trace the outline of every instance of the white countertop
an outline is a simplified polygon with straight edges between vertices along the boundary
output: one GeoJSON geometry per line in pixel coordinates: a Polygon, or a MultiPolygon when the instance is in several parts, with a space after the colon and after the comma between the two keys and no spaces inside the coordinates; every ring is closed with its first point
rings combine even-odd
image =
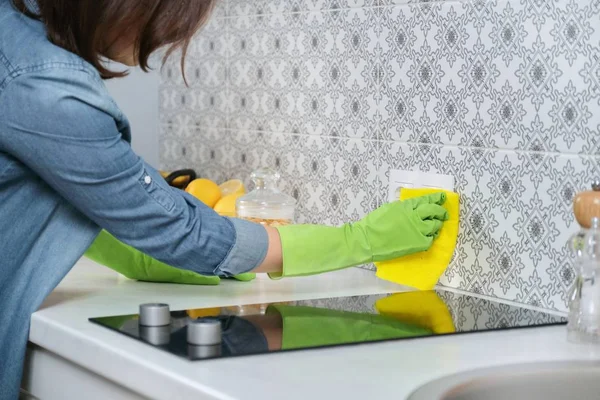
{"type": "Polygon", "coordinates": [[[475,368],[522,362],[554,360],[600,359],[600,355],[586,347],[566,342],[566,327],[545,327],[408,340],[355,346],[195,362],[190,362],[162,351],[152,350],[149,346],[89,322],[89,317],[137,313],[140,302],[168,302],[172,310],[207,307],[401,291],[402,287],[377,279],[372,272],[355,268],[319,276],[272,281],[263,276],[250,283],[223,280],[220,286],[210,287],[143,283],[120,279],[114,272],[83,259],[49,297],[42,308],[32,316],[30,341],[78,365],[145,396],[158,399],[273,399],[340,398],[347,399],[404,398],[419,386],[435,378],[475,368]]]}

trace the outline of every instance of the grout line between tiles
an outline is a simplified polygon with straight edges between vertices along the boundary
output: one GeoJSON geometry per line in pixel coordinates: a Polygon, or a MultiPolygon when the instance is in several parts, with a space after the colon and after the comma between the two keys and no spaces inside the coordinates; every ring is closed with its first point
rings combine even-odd
{"type": "Polygon", "coordinates": [[[434,144],[404,141],[385,140],[375,139],[365,139],[356,137],[317,135],[304,134],[284,132],[260,131],[252,130],[244,130],[225,128],[216,128],[217,130],[232,133],[247,132],[252,133],[275,134],[287,136],[315,137],[331,139],[350,140],[368,142],[391,143],[418,146],[425,146],[441,148],[490,151],[501,152],[513,152],[523,154],[537,154],[551,156],[562,156],[600,159],[600,154],[594,154],[567,152],[548,152],[532,151],[520,149],[497,147],[499,148],[489,147],[484,147],[466,146],[454,144],[434,144]]]}
{"type": "MultiPolygon", "coordinates": [[[[395,3],[380,5],[361,6],[351,7],[329,8],[295,11],[286,10],[281,12],[261,13],[237,14],[229,15],[229,14],[223,17],[215,17],[219,19],[232,19],[244,17],[266,17],[278,15],[298,15],[314,13],[327,13],[345,11],[360,9],[379,9],[401,7],[420,7],[431,6],[432,3],[439,4],[459,4],[474,3],[476,0],[433,0],[429,1],[414,1],[403,3],[395,3]]],[[[512,3],[519,3],[519,0],[501,0],[499,4],[512,3]]],[[[229,1],[228,6],[232,4],[229,1]]],[[[228,9],[228,13],[232,10],[228,9]]]]}

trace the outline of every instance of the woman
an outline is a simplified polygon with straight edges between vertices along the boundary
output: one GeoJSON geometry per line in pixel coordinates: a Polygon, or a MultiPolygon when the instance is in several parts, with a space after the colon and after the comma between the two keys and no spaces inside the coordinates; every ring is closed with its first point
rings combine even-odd
{"type": "Polygon", "coordinates": [[[0,271],[0,399],[13,398],[17,395],[31,314],[85,252],[102,229],[128,245],[168,265],[201,274],[228,277],[248,272],[267,273],[277,277],[315,274],[369,262],[389,259],[428,249],[446,217],[443,194],[388,204],[376,210],[357,223],[336,227],[301,225],[275,229],[232,218],[221,217],[185,192],[169,187],[158,173],[133,152],[129,143],[131,135],[129,124],[105,89],[103,79],[121,77],[122,73],[107,70],[102,61],[108,59],[147,70],[149,55],[165,47],[168,54],[177,48],[185,51],[193,35],[207,19],[214,4],[209,0],[0,0],[0,222],[2,263],[0,271]]]}

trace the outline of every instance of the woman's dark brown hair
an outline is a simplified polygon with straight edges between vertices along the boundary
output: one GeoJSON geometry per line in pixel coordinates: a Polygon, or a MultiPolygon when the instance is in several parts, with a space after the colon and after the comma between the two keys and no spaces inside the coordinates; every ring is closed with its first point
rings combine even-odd
{"type": "Polygon", "coordinates": [[[123,76],[127,73],[111,71],[103,65],[103,61],[112,45],[122,38],[129,38],[134,46],[139,65],[146,72],[149,68],[149,56],[160,48],[167,47],[163,61],[177,49],[182,49],[181,66],[183,70],[186,53],[193,36],[208,18],[217,0],[37,0],[38,10],[33,11],[26,5],[33,0],[13,0],[15,7],[28,16],[42,21],[46,26],[49,39],[52,43],[78,55],[93,65],[105,79],[123,76]]]}

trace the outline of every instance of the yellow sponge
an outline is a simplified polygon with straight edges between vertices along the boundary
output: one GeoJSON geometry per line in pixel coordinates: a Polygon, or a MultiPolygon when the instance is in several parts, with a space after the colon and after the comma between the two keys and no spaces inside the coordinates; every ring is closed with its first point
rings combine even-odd
{"type": "Polygon", "coordinates": [[[443,334],[455,332],[455,329],[452,317],[446,305],[434,291],[418,291],[414,292],[397,293],[381,299],[375,303],[375,307],[380,314],[390,317],[403,322],[426,328],[437,334],[443,334]]]}
{"type": "Polygon", "coordinates": [[[459,197],[457,193],[435,189],[420,189],[402,188],[400,195],[401,200],[422,196],[442,191],[446,193],[447,197],[444,207],[448,210],[449,218],[444,224],[439,235],[434,241],[430,249],[426,251],[409,255],[393,260],[375,263],[377,270],[377,276],[382,279],[423,290],[430,290],[434,287],[452,259],[458,236],[459,224],[459,197]]]}

